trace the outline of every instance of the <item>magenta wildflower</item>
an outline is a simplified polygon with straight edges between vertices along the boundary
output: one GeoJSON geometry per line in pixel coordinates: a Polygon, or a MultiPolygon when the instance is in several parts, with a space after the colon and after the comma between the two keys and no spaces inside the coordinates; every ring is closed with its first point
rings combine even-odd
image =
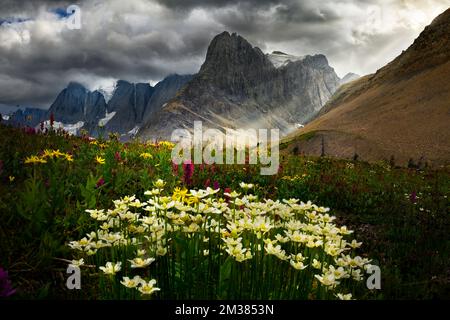
{"type": "Polygon", "coordinates": [[[413,191],[410,195],[409,200],[410,198],[411,203],[415,204],[417,201],[417,195],[415,191],[413,191]]]}
{"type": "Polygon", "coordinates": [[[210,179],[207,179],[205,182],[204,187],[207,188],[209,187],[211,182],[210,183],[210,179]]]}
{"type": "Polygon", "coordinates": [[[7,271],[0,267],[0,297],[8,297],[15,293],[16,291],[17,290],[13,289],[12,284],[9,278],[8,273],[7,271]]]}
{"type": "Polygon", "coordinates": [[[214,181],[213,184],[213,189],[216,190],[220,188],[220,185],[218,181],[214,181]]]}
{"type": "Polygon", "coordinates": [[[36,131],[34,128],[28,126],[23,129],[26,134],[33,135],[37,132],[36,131]]]}
{"type": "Polygon", "coordinates": [[[98,188],[104,185],[105,183],[105,181],[103,177],[102,177],[97,181],[96,186],[96,188],[98,188]]]}
{"type": "Polygon", "coordinates": [[[55,120],[53,112],[50,114],[50,120],[49,118],[50,122],[50,127],[53,128],[54,122],[55,120]]]}
{"type": "Polygon", "coordinates": [[[194,171],[194,164],[192,164],[191,160],[188,160],[184,162],[182,166],[183,168],[183,181],[188,185],[189,185],[193,182],[191,181],[194,171]]]}
{"type": "Polygon", "coordinates": [[[122,160],[120,152],[117,151],[115,154],[115,159],[118,163],[119,162],[122,160]]]}

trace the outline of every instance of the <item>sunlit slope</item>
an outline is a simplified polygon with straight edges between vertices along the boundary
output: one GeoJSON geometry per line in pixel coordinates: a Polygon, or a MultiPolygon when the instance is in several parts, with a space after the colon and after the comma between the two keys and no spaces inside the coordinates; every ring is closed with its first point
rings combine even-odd
{"type": "Polygon", "coordinates": [[[357,155],[361,159],[370,161],[394,158],[396,164],[404,164],[411,158],[416,162],[422,161],[434,165],[450,163],[450,11],[448,9],[428,26],[410,48],[375,74],[364,77],[341,87],[324,107],[317,118],[306,126],[285,139],[285,152],[312,154],[322,154],[347,158],[357,155]]]}

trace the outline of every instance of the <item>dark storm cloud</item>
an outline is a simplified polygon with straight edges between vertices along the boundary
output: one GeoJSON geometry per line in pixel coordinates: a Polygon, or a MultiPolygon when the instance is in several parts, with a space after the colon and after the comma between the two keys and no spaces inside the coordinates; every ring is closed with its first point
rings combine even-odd
{"type": "Polygon", "coordinates": [[[169,8],[188,9],[188,10],[201,7],[206,8],[219,8],[228,7],[234,5],[249,5],[255,8],[258,7],[264,7],[280,3],[284,0],[156,0],[161,4],[169,8]]]}
{"type": "Polygon", "coordinates": [[[73,1],[43,0],[24,1],[0,0],[0,112],[3,105],[35,105],[47,107],[61,90],[71,81],[79,81],[91,88],[111,87],[116,79],[156,82],[171,73],[193,73],[197,71],[204,59],[208,44],[215,35],[225,30],[238,33],[265,51],[280,50],[299,55],[319,53],[325,53],[340,75],[348,71],[363,73],[372,72],[404,49],[437,12],[442,10],[448,0],[411,1],[387,0],[381,8],[375,0],[340,0],[336,1],[290,0],[116,0],[73,1]],[[82,10],[82,30],[70,30],[65,26],[64,9],[71,4],[78,4],[82,10]],[[407,18],[424,8],[427,14],[418,27],[407,23],[417,22],[421,16],[407,18]],[[376,22],[384,12],[382,24],[376,22]],[[13,21],[3,25],[1,21],[13,21]]]}

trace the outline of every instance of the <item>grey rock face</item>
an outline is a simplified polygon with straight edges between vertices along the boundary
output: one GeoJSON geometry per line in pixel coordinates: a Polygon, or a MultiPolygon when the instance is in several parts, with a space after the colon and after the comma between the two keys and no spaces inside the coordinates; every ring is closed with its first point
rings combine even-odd
{"type": "Polygon", "coordinates": [[[98,121],[105,116],[107,106],[103,95],[98,91],[91,92],[80,84],[72,82],[68,86],[67,88],[63,89],[51,106],[47,114],[47,120],[53,113],[55,121],[56,121],[66,124],[74,124],[81,121],[84,122],[83,128],[87,130],[94,136],[98,126],[98,121]]]}
{"type": "Polygon", "coordinates": [[[68,87],[62,90],[53,103],[50,107],[49,114],[53,113],[56,121],[64,123],[75,123],[84,119],[86,99],[88,94],[88,90],[80,84],[73,82],[71,82],[68,87]]]}
{"type": "Polygon", "coordinates": [[[144,122],[148,121],[152,114],[160,109],[166,103],[171,99],[175,97],[178,92],[193,78],[193,75],[182,75],[174,74],[167,77],[155,85],[153,94],[150,99],[147,105],[146,109],[146,113],[144,117],[144,122]]]}
{"type": "Polygon", "coordinates": [[[98,91],[89,92],[86,98],[84,122],[86,123],[83,128],[89,132],[93,136],[98,136],[99,130],[99,120],[105,117],[107,110],[107,105],[104,97],[102,93],[98,91]]]}
{"type": "Polygon", "coordinates": [[[89,123],[93,123],[98,124],[99,119],[104,117],[107,109],[107,105],[104,98],[103,94],[98,91],[91,92],[86,97],[85,110],[84,108],[85,115],[84,119],[89,123]]]}
{"type": "Polygon", "coordinates": [[[112,97],[108,104],[108,112],[116,112],[115,116],[107,123],[105,127],[107,131],[113,132],[126,133],[142,123],[146,110],[147,105],[155,89],[148,84],[141,83],[135,84],[120,79],[117,83],[116,88],[112,97]]]}
{"type": "MultiPolygon", "coordinates": [[[[126,135],[142,125],[144,119],[148,119],[154,111],[159,110],[163,104],[175,96],[178,91],[191,79],[192,75],[172,75],[157,84],[155,88],[146,83],[131,83],[124,80],[118,80],[113,95],[107,104],[103,94],[98,90],[91,92],[80,84],[72,82],[60,92],[48,111],[41,110],[42,116],[27,118],[37,119],[32,122],[28,121],[30,125],[35,126],[44,120],[48,120],[52,112],[55,120],[64,124],[75,124],[81,121],[85,123],[82,128],[87,130],[91,136],[98,136],[100,132],[116,132],[126,135]],[[100,129],[99,122],[102,118],[105,123],[104,128],[100,129]],[[105,121],[108,112],[111,116],[109,121],[105,121]]],[[[29,110],[25,116],[20,110],[13,117],[18,124],[25,124],[29,110]]]]}
{"type": "Polygon", "coordinates": [[[206,125],[213,128],[279,128],[283,134],[294,129],[297,123],[305,123],[321,108],[336,90],[340,83],[340,79],[329,65],[325,55],[307,56],[275,66],[268,57],[259,48],[253,47],[241,36],[224,32],[213,39],[208,49],[206,59],[200,70],[178,95],[153,115],[139,133],[143,138],[168,139],[174,129],[183,128],[192,129],[194,120],[201,120],[206,125]]]}

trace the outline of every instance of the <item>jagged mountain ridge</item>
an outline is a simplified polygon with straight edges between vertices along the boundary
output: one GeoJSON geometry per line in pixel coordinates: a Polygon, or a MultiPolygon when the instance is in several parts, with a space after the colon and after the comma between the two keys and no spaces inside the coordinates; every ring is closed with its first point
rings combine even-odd
{"type": "Polygon", "coordinates": [[[60,92],[48,110],[33,108],[20,109],[11,114],[5,122],[18,126],[39,127],[41,122],[48,122],[51,114],[61,128],[71,128],[71,132],[79,132],[81,128],[87,130],[91,136],[98,136],[100,127],[102,132],[117,132],[123,135],[133,134],[137,131],[140,125],[169,100],[174,97],[185,84],[192,79],[193,75],[184,75],[172,74],[160,81],[153,87],[146,83],[131,83],[124,80],[119,80],[116,85],[111,98],[107,104],[102,92],[98,90],[90,91],[79,83],[72,82],[60,92]]]}
{"type": "Polygon", "coordinates": [[[329,65],[325,55],[307,56],[275,66],[266,54],[239,35],[223,32],[215,37],[209,45],[205,61],[200,70],[179,94],[160,110],[154,114],[140,131],[140,137],[169,139],[173,130],[181,128],[192,129],[194,120],[202,120],[205,126],[222,129],[229,128],[280,128],[283,134],[291,131],[297,123],[303,123],[309,120],[325,103],[340,84],[340,79],[329,65]]]}
{"type": "Polygon", "coordinates": [[[107,107],[103,94],[98,91],[91,92],[79,83],[71,82],[66,88],[62,90],[48,110],[47,119],[50,117],[50,113],[54,115],[54,120],[63,124],[75,124],[79,123],[80,128],[82,127],[92,133],[95,129],[99,119],[106,113],[107,107]]]}
{"type": "Polygon", "coordinates": [[[184,75],[172,74],[167,77],[163,80],[157,83],[154,88],[154,91],[146,107],[146,114],[144,117],[144,122],[147,121],[152,114],[157,111],[167,102],[175,96],[193,77],[193,75],[184,75]]]}
{"type": "Polygon", "coordinates": [[[108,113],[116,112],[110,121],[108,121],[105,127],[106,131],[115,132],[126,133],[142,123],[147,104],[154,91],[154,88],[148,84],[144,83],[139,83],[135,84],[123,80],[119,80],[114,91],[113,95],[108,103],[108,113]]]}

